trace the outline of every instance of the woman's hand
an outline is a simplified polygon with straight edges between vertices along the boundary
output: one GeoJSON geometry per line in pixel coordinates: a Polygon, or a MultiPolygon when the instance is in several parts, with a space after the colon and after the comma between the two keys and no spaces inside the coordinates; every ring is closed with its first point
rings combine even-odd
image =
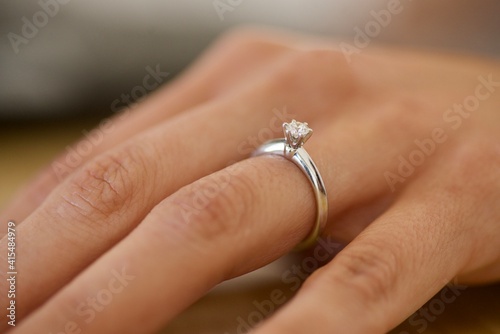
{"type": "MultiPolygon", "coordinates": [[[[17,220],[18,248],[17,314],[24,319],[11,333],[153,333],[220,282],[256,269],[287,253],[309,233],[315,217],[315,201],[307,179],[296,166],[283,158],[270,156],[247,158],[262,141],[282,136],[281,124],[294,118],[308,123],[315,133],[305,146],[324,177],[329,198],[329,222],[322,236],[350,243],[330,262],[309,277],[295,298],[258,329],[256,333],[382,333],[399,324],[455,276],[463,283],[483,283],[500,279],[500,64],[486,60],[403,50],[369,48],[347,60],[332,42],[301,36],[240,29],[223,37],[188,72],[140,104],[133,112],[125,112],[94,131],[96,140],[85,139],[73,147],[81,163],[64,153],[16,197],[0,218],[17,220]]],[[[7,255],[7,237],[0,242],[0,257],[7,255]]],[[[5,291],[6,280],[2,271],[0,284],[5,291]]]]}

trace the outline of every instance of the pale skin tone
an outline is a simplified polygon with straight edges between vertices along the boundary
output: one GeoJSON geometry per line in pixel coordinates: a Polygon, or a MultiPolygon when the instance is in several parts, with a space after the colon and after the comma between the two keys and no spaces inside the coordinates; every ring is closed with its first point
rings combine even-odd
{"type": "MultiPolygon", "coordinates": [[[[329,197],[329,220],[323,235],[349,244],[331,261],[308,277],[294,299],[256,329],[254,333],[384,333],[401,322],[450,281],[457,279],[461,284],[490,283],[500,277],[500,63],[478,58],[371,47],[347,60],[334,42],[310,37],[245,29],[226,34],[183,75],[139,104],[130,114],[115,118],[111,129],[80,165],[60,177],[50,165],[34,182],[22,189],[0,216],[2,222],[12,219],[17,222],[17,271],[18,324],[11,333],[54,333],[77,328],[84,333],[154,333],[220,282],[261,267],[287,253],[309,233],[315,217],[314,198],[308,181],[295,165],[281,157],[248,158],[255,137],[282,137],[279,115],[307,122],[315,132],[305,146],[323,175],[329,197]],[[103,290],[120,288],[112,273],[123,271],[131,279],[89,323],[77,311],[79,304],[103,290]],[[416,141],[432,140],[435,146],[406,177],[399,174],[400,159],[415,158],[416,141]],[[478,94],[481,98],[473,111],[457,111],[447,114],[448,109],[478,94]],[[194,202],[199,193],[209,194],[202,206],[194,202]],[[479,75],[496,83],[480,87],[479,75]],[[387,172],[399,178],[387,180],[387,172]]],[[[0,256],[3,264],[7,253],[6,229],[1,229],[0,256]]],[[[1,272],[0,287],[6,292],[5,270],[1,272]]],[[[64,153],[57,160],[65,164],[64,153]]],[[[8,307],[3,297],[1,309],[8,307]]],[[[8,328],[3,320],[0,330],[8,328]]]]}

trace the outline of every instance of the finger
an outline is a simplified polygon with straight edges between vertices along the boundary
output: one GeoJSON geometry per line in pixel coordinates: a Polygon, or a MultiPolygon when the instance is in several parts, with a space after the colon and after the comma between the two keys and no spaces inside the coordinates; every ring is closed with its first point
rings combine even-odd
{"type": "MultiPolygon", "coordinates": [[[[84,166],[52,193],[42,205],[17,228],[21,241],[31,247],[19,249],[17,267],[24,275],[18,279],[19,293],[17,300],[25,306],[17,315],[22,318],[22,312],[28,312],[131,231],[155,205],[181,187],[205,175],[222,168],[231,161],[242,159],[253,150],[254,140],[265,140],[282,134],[281,123],[292,116],[286,108],[276,109],[288,104],[292,110],[307,110],[307,117],[312,120],[323,111],[324,106],[332,103],[345,94],[345,89],[349,90],[351,78],[340,54],[324,53],[294,54],[273,72],[265,71],[263,77],[228,96],[196,108],[151,130],[96,158],[84,166]],[[313,93],[320,99],[313,103],[299,94],[309,95],[313,93]],[[325,68],[332,73],[325,78],[313,75],[319,71],[325,74],[325,68]],[[323,87],[339,86],[334,94],[323,87]],[[302,71],[293,73],[289,70],[300,65],[302,71]]],[[[4,237],[0,243],[0,249],[6,254],[7,241],[4,237]]]]}
{"type": "Polygon", "coordinates": [[[259,157],[236,164],[185,187],[158,205],[132,233],[25,321],[12,333],[31,333],[35,327],[37,332],[50,332],[64,330],[68,323],[74,323],[82,332],[97,333],[152,333],[219,282],[256,268],[288,251],[309,232],[314,215],[314,198],[307,180],[297,167],[280,157],[259,157]],[[86,302],[93,299],[99,291],[104,291],[110,282],[120,288],[115,278],[118,272],[125,279],[119,292],[112,296],[113,301],[97,312],[86,302]],[[161,309],[161,312],[151,312],[150,309],[161,309]],[[296,192],[290,189],[301,189],[296,192]]]}
{"type": "Polygon", "coordinates": [[[457,170],[450,172],[447,164],[443,164],[441,170],[425,175],[419,182],[408,187],[398,202],[364,231],[331,262],[309,277],[294,300],[255,332],[259,334],[272,333],[302,333],[306,332],[321,333],[343,332],[354,333],[385,333],[402,321],[428,300],[465,268],[484,266],[498,258],[498,250],[494,248],[480,249],[477,245],[492,242],[498,238],[498,233],[491,233],[491,227],[500,217],[500,210],[484,209],[481,198],[490,198],[494,193],[478,195],[487,188],[485,184],[494,180],[490,177],[475,180],[466,185],[461,182],[464,171],[470,172],[471,161],[478,160],[477,147],[471,144],[471,150],[456,161],[457,170]]]}
{"type": "MultiPolygon", "coordinates": [[[[31,292],[24,302],[26,312],[46,298],[133,229],[154,205],[180,187],[224,166],[227,161],[239,160],[251,152],[260,140],[268,139],[281,131],[280,118],[256,111],[263,110],[269,111],[280,105],[287,105],[297,116],[318,125],[318,133],[325,132],[335,134],[321,141],[326,144],[317,149],[318,162],[326,168],[325,179],[333,184],[339,196],[331,211],[335,215],[361,205],[388,189],[382,176],[395,152],[389,150],[381,152],[373,147],[391,147],[402,152],[410,148],[412,141],[401,140],[402,134],[410,136],[419,130],[416,122],[407,122],[400,131],[389,122],[408,102],[377,105],[379,97],[357,96],[356,81],[341,54],[329,50],[293,54],[274,71],[264,71],[264,77],[226,98],[197,109],[160,126],[151,133],[139,137],[88,164],[48,199],[46,203],[29,218],[30,226],[22,230],[27,242],[31,243],[30,251],[20,255],[27,262],[18,264],[25,274],[18,282],[31,292]],[[367,176],[362,166],[370,163],[373,174],[367,176]],[[54,269],[49,272],[42,269],[50,265],[54,269]],[[71,250],[65,253],[58,252],[60,248],[71,250]],[[180,174],[172,175],[172,171],[183,170],[180,174]],[[43,257],[31,255],[43,252],[43,257]],[[333,113],[331,106],[339,106],[333,113]],[[321,121],[313,122],[321,114],[321,121]],[[213,119],[222,120],[212,124],[213,119]]],[[[3,239],[0,247],[7,247],[3,239]]]]}
{"type": "MultiPolygon", "coordinates": [[[[216,196],[201,199],[192,194],[213,193],[213,184],[220,184],[220,179],[212,183],[208,181],[200,187],[188,188],[164,202],[133,232],[131,236],[150,224],[164,224],[169,221],[170,211],[174,210],[178,214],[171,214],[174,224],[166,226],[173,229],[173,232],[155,233],[168,236],[174,239],[166,242],[162,239],[161,244],[171,248],[154,249],[154,254],[170,254],[172,263],[187,272],[184,276],[181,271],[170,280],[158,273],[158,279],[164,284],[171,283],[175,293],[188,290],[193,294],[186,293],[186,297],[175,295],[176,304],[170,309],[164,305],[160,306],[170,311],[158,316],[157,321],[168,319],[203,292],[199,285],[184,289],[182,284],[199,284],[206,289],[221,279],[242,273],[268,262],[291,248],[304,235],[303,231],[296,231],[281,220],[273,220],[277,211],[282,219],[286,218],[290,212],[295,219],[299,219],[303,216],[301,206],[296,206],[284,193],[296,188],[292,182],[280,180],[275,174],[272,179],[283,187],[273,191],[272,206],[261,204],[270,202],[267,193],[255,195],[253,190],[254,182],[260,185],[254,190],[259,192],[263,184],[267,184],[266,175],[255,177],[257,181],[239,181],[241,176],[233,178],[239,186],[236,191],[233,186],[228,186],[216,192],[216,196]],[[194,252],[190,247],[195,247],[194,255],[187,254],[180,248],[186,248],[186,243],[182,237],[178,237],[178,233],[190,232],[189,228],[184,229],[182,224],[174,223],[182,219],[195,219],[195,225],[208,230],[198,239],[190,240],[187,252],[194,252]],[[220,259],[221,265],[232,266],[234,270],[218,270],[219,261],[207,261],[206,258],[212,258],[212,244],[216,247],[217,259],[220,259]],[[269,239],[268,228],[286,228],[282,238],[269,239]],[[233,230],[245,231],[245,242],[241,242],[242,238],[233,230]],[[225,229],[223,224],[234,223],[235,227],[225,229]],[[263,230],[260,226],[251,228],[258,223],[267,225],[263,230]],[[206,264],[200,266],[194,259],[198,259],[206,264]],[[217,243],[219,231],[223,242],[217,243]],[[263,247],[262,242],[270,242],[269,246],[263,247]],[[199,281],[186,280],[186,276],[199,281]],[[200,272],[195,273],[193,268],[199,268],[200,272]],[[246,256],[236,256],[245,251],[246,256]],[[278,247],[278,251],[272,251],[273,247],[278,247]],[[172,209],[172,202],[178,205],[172,209]],[[287,205],[281,208],[282,201],[287,205]],[[229,260],[223,255],[232,256],[229,260]],[[235,238],[226,242],[226,238],[235,238]],[[238,246],[233,246],[235,239],[238,246]],[[253,213],[259,214],[256,219],[253,213]],[[208,257],[204,257],[205,250],[208,257]]],[[[360,124],[363,118],[370,127],[353,128],[345,126],[354,121],[349,117],[349,122],[344,122],[342,116],[334,123],[339,126],[316,131],[317,141],[309,144],[311,152],[324,176],[328,189],[336,189],[330,196],[333,217],[345,208],[357,203],[361,191],[348,191],[359,187],[365,193],[379,194],[382,188],[388,189],[384,181],[380,182],[378,178],[360,177],[359,168],[350,168],[358,155],[366,156],[366,159],[376,161],[375,156],[380,153],[362,144],[370,138],[375,148],[388,140],[393,141],[383,125],[378,124],[365,116],[360,115],[354,124],[360,124]],[[345,143],[343,151],[341,145],[331,145],[340,140],[345,143]],[[338,173],[339,169],[350,172],[338,173]],[[338,161],[338,164],[333,164],[329,161],[338,161]],[[346,140],[348,132],[351,140],[346,140]]],[[[81,286],[91,276],[87,276],[59,302],[53,304],[57,309],[49,309],[48,313],[60,314],[60,308],[68,306],[67,302],[77,300],[82,296],[73,297],[75,293],[85,291],[81,286]]],[[[126,252],[137,253],[137,261],[150,257],[152,262],[146,265],[156,265],[158,257],[144,253],[144,248],[136,249],[134,247],[141,244],[134,238],[129,242],[127,237],[118,247],[126,244],[134,249],[126,252]]],[[[387,166],[373,162],[371,172],[375,175],[380,175],[387,166]]],[[[130,259],[129,255],[116,251],[118,259],[130,259]]],[[[138,268],[133,272],[146,272],[150,270],[137,263],[138,268]]],[[[152,244],[151,239],[140,236],[140,240],[148,240],[148,245],[152,244]]],[[[102,268],[98,269],[88,269],[98,273],[102,272],[102,268]]],[[[134,297],[126,297],[127,300],[137,302],[134,297]]],[[[296,193],[311,191],[304,188],[296,193]]],[[[146,285],[155,290],[154,283],[146,285]]],[[[114,311],[117,315],[124,310],[114,311]]],[[[167,298],[174,298],[167,292],[167,298]]],[[[258,169],[266,171],[266,166],[258,169]]],[[[168,272],[173,268],[166,266],[168,272]]],[[[279,166],[280,171],[286,171],[279,166]]],[[[93,288],[95,283],[89,283],[93,288]]],[[[79,315],[74,313],[69,317],[79,315]]],[[[247,172],[252,176],[252,171],[247,172]]],[[[155,268],[155,272],[161,269],[155,268]]],[[[143,281],[140,285],[145,286],[143,281]]]]}
{"type": "MultiPolygon", "coordinates": [[[[85,132],[84,138],[73,145],[37,175],[35,179],[19,190],[7,207],[0,214],[0,221],[14,220],[20,223],[39,205],[56,186],[77,168],[94,157],[114,147],[134,135],[145,130],[162,121],[170,118],[183,111],[224,94],[239,82],[245,81],[274,59],[290,50],[282,44],[272,32],[267,34],[245,30],[237,30],[226,35],[183,75],[149,97],[138,107],[130,102],[126,93],[112,102],[112,109],[128,107],[110,120],[104,120],[90,133],[85,132]]],[[[163,80],[166,75],[165,69],[153,66],[148,69],[145,79],[146,85],[151,86],[151,72],[158,72],[154,74],[163,80]]],[[[2,229],[0,238],[6,233],[2,229]]]]}

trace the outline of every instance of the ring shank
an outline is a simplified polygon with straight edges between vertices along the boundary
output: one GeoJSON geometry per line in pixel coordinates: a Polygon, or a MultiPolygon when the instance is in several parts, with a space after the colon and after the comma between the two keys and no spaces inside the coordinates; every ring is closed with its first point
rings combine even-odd
{"type": "Polygon", "coordinates": [[[300,168],[307,177],[313,189],[316,201],[317,212],[314,226],[309,234],[300,244],[296,246],[295,250],[302,250],[311,246],[315,243],[319,235],[324,228],[326,224],[328,213],[328,204],[326,190],[324,183],[315,164],[305,149],[301,147],[292,152],[287,151],[287,144],[285,138],[268,141],[262,145],[253,152],[252,156],[258,156],[268,154],[280,155],[291,161],[300,168]]]}

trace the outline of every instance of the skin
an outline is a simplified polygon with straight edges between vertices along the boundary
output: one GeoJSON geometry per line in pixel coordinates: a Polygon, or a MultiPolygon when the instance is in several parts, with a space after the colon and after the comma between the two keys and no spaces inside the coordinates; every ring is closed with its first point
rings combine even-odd
{"type": "MultiPolygon", "coordinates": [[[[50,166],[18,193],[0,217],[17,221],[17,243],[30,246],[18,248],[17,304],[18,325],[10,333],[59,332],[82,329],[82,333],[153,333],[220,282],[254,270],[287,253],[307,235],[314,221],[315,203],[309,183],[298,168],[282,157],[265,156],[248,158],[257,138],[282,137],[280,117],[308,122],[315,133],[305,146],[325,180],[330,207],[328,224],[321,237],[343,241],[347,246],[329,262],[307,278],[295,298],[254,331],[258,333],[384,333],[400,323],[451,280],[470,285],[486,283],[500,279],[500,79],[500,63],[479,58],[372,47],[347,59],[334,42],[306,36],[241,28],[222,37],[186,73],[127,113],[112,120],[112,129],[81,163],[63,176],[50,166]],[[91,298],[119,288],[124,287],[87,322],[76,310],[91,298]],[[400,158],[417,162],[412,171],[394,181],[386,175],[398,175],[400,158]],[[481,98],[472,111],[447,111],[478,94],[481,98]],[[427,152],[419,155],[416,141],[428,143],[427,152]],[[481,86],[480,76],[491,79],[490,86],[481,86]],[[115,279],[121,272],[128,280],[115,279]]],[[[0,242],[0,261],[6,263],[7,239],[5,235],[0,242]]],[[[7,290],[4,271],[0,272],[0,290],[7,290]]],[[[65,164],[64,153],[55,161],[65,164]]],[[[8,307],[3,298],[0,307],[8,307]]]]}

